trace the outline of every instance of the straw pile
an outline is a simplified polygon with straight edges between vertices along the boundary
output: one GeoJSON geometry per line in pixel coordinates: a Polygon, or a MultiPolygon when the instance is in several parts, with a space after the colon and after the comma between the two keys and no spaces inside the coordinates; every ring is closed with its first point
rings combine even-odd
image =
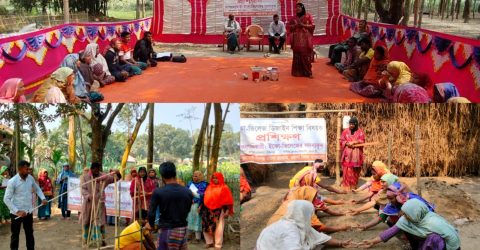
{"type": "MultiPolygon", "coordinates": [[[[391,172],[401,176],[413,176],[415,172],[416,156],[415,129],[416,125],[420,125],[420,163],[423,176],[454,176],[479,175],[480,171],[480,105],[468,104],[432,104],[428,105],[410,104],[327,104],[245,104],[241,105],[241,111],[329,110],[350,109],[356,109],[357,112],[343,115],[354,115],[358,117],[361,129],[366,133],[366,142],[380,142],[377,146],[366,147],[364,151],[366,157],[363,174],[368,176],[371,163],[376,160],[383,160],[386,164],[388,155],[387,150],[389,130],[392,134],[392,161],[391,172]]],[[[287,115],[291,117],[325,118],[327,122],[328,144],[328,163],[330,174],[334,174],[335,158],[337,117],[336,113],[316,113],[304,115],[287,115]]],[[[263,115],[242,115],[242,117],[274,117],[263,115]]]]}

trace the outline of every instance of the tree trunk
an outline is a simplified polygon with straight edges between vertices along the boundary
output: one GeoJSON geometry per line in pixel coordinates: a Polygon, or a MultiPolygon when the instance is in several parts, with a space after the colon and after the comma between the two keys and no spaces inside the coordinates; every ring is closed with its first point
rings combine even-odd
{"type": "MultiPolygon", "coordinates": [[[[68,143],[69,141],[68,150],[68,157],[69,165],[71,169],[75,169],[76,161],[76,140],[75,136],[76,132],[75,127],[75,116],[70,114],[69,119],[69,136],[68,143]]],[[[55,168],[57,167],[56,165],[55,168]]]]}
{"type": "Polygon", "coordinates": [[[64,23],[70,23],[70,14],[69,10],[70,10],[69,4],[69,0],[63,0],[63,7],[64,19],[64,23]]]}
{"type": "Polygon", "coordinates": [[[398,24],[398,23],[402,17],[404,12],[403,7],[404,0],[390,0],[388,8],[386,5],[386,1],[384,0],[375,0],[375,8],[380,18],[380,22],[384,23],[393,24],[398,24]]]}
{"type": "Polygon", "coordinates": [[[149,105],[148,103],[149,115],[148,135],[148,140],[147,159],[147,168],[149,171],[152,167],[153,168],[153,150],[154,130],[154,103],[150,103],[149,105]]]}
{"type": "Polygon", "coordinates": [[[411,0],[407,0],[405,1],[404,14],[402,22],[402,25],[408,26],[409,21],[411,12],[411,0]]]}
{"type": "Polygon", "coordinates": [[[425,0],[420,0],[420,13],[418,23],[418,28],[421,28],[421,26],[423,18],[423,14],[424,10],[425,0]]]}
{"type": "Polygon", "coordinates": [[[367,3],[364,10],[365,10],[364,13],[364,20],[368,20],[368,16],[370,9],[371,4],[371,0],[367,0],[367,3]]]}
{"type": "Polygon", "coordinates": [[[459,15],[461,4],[461,0],[457,0],[455,8],[456,16],[457,21],[459,19],[459,15]]]}
{"type": "Polygon", "coordinates": [[[193,162],[193,171],[196,171],[200,169],[200,164],[201,152],[204,145],[204,141],[206,130],[207,130],[209,117],[210,117],[211,103],[207,103],[205,107],[204,114],[201,127],[199,133],[194,149],[193,162]]]}
{"type": "MultiPolygon", "coordinates": [[[[222,109],[221,104],[219,103],[215,103],[214,106],[215,124],[213,141],[212,146],[212,152],[208,167],[207,175],[207,179],[209,179],[216,170],[217,168],[219,154],[221,139],[222,134],[223,130],[222,109]]],[[[228,105],[226,111],[225,116],[228,111],[228,105]]]]}
{"type": "Polygon", "coordinates": [[[136,0],[136,19],[139,19],[140,17],[140,0],[136,0]]]}
{"type": "Polygon", "coordinates": [[[359,20],[361,17],[362,10],[363,4],[363,0],[359,0],[358,6],[358,10],[357,17],[359,20]]]}
{"type": "Polygon", "coordinates": [[[455,0],[451,0],[450,7],[450,14],[449,14],[452,21],[454,20],[455,6],[455,0]]]}
{"type": "Polygon", "coordinates": [[[147,115],[149,110],[150,110],[148,106],[146,106],[143,113],[141,117],[137,119],[137,121],[132,133],[128,139],[122,159],[120,168],[120,172],[122,176],[125,176],[124,173],[129,155],[132,147],[137,137],[139,129],[146,118],[147,115]]]}
{"type": "Polygon", "coordinates": [[[418,23],[419,13],[419,0],[414,0],[413,10],[414,16],[414,26],[416,27],[418,23]]]}
{"type": "Polygon", "coordinates": [[[81,144],[82,152],[83,155],[82,160],[83,165],[82,166],[82,171],[83,169],[83,168],[87,167],[87,157],[86,150],[83,139],[83,133],[81,125],[81,123],[80,119],[76,116],[78,128],[77,130],[79,133],[80,140],[81,144]]]}
{"type": "Polygon", "coordinates": [[[445,18],[445,14],[447,11],[447,0],[443,0],[442,2],[442,6],[441,9],[442,7],[441,16],[441,20],[444,20],[445,18]]]}
{"type": "Polygon", "coordinates": [[[469,17],[471,5],[471,0],[466,0],[465,3],[463,16],[464,20],[464,23],[468,23],[470,17],[469,17]]]}
{"type": "Polygon", "coordinates": [[[206,155],[207,165],[208,166],[209,161],[210,163],[211,151],[212,134],[215,126],[211,125],[207,132],[208,133],[207,138],[207,151],[206,155]]]}
{"type": "Polygon", "coordinates": [[[106,125],[103,125],[103,121],[106,119],[110,112],[112,104],[107,104],[106,111],[102,112],[99,103],[91,104],[92,110],[92,116],[89,121],[91,128],[91,143],[92,163],[95,162],[102,164],[103,160],[104,151],[108,138],[111,133],[111,127],[115,119],[123,107],[124,103],[118,103],[115,109],[109,117],[106,125]]]}
{"type": "Polygon", "coordinates": [[[433,3],[431,3],[430,8],[430,18],[433,18],[435,9],[436,0],[433,0],[433,3]]]}

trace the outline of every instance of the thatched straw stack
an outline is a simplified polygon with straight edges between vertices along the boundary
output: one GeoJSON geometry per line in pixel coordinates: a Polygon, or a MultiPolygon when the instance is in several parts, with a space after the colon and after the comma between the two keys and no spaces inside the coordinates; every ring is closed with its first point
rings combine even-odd
{"type": "MultiPolygon", "coordinates": [[[[354,115],[358,117],[360,124],[366,135],[367,142],[379,142],[379,145],[365,148],[366,159],[364,169],[364,173],[368,174],[371,163],[376,160],[387,162],[388,155],[387,150],[389,130],[392,132],[392,172],[402,176],[413,176],[415,172],[416,157],[415,150],[415,125],[420,125],[421,138],[420,145],[420,160],[423,176],[454,176],[479,175],[480,171],[480,105],[468,104],[433,104],[429,105],[409,104],[316,104],[295,105],[279,104],[247,104],[241,106],[241,111],[278,111],[295,109],[306,110],[325,110],[356,109],[356,113],[343,115],[354,115]]],[[[296,115],[296,117],[304,117],[315,118],[322,117],[327,120],[328,146],[328,158],[330,171],[333,175],[335,163],[335,156],[337,117],[337,113],[314,113],[305,115],[296,115]]],[[[250,115],[246,116],[241,117],[263,117],[250,115]]]]}

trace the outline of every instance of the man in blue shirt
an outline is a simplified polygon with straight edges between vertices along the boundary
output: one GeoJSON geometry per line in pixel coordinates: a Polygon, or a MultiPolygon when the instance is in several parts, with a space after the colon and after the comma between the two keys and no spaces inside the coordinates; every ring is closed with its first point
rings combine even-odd
{"type": "Polygon", "coordinates": [[[19,246],[19,235],[22,224],[25,231],[27,250],[34,250],[35,245],[33,231],[33,219],[32,192],[35,192],[42,201],[42,205],[46,205],[47,201],[41,189],[29,173],[30,163],[23,160],[19,162],[18,173],[12,178],[8,182],[4,198],[4,202],[10,210],[11,216],[11,239],[10,248],[13,250],[17,250],[19,246]]]}

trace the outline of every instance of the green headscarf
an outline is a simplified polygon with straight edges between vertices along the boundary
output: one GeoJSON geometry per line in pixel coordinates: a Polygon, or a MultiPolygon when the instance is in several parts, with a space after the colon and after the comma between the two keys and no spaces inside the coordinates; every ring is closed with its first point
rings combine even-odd
{"type": "Polygon", "coordinates": [[[389,186],[396,182],[398,182],[398,176],[394,175],[395,174],[387,173],[389,174],[384,174],[381,178],[381,180],[386,182],[388,185],[389,186]]]}
{"type": "Polygon", "coordinates": [[[5,177],[3,175],[4,172],[8,170],[8,167],[6,166],[2,166],[0,169],[0,185],[1,185],[5,177]]]}
{"type": "Polygon", "coordinates": [[[442,217],[434,212],[430,212],[426,204],[417,199],[410,199],[403,205],[401,209],[412,221],[407,220],[403,215],[396,224],[397,227],[406,232],[421,238],[426,238],[430,233],[435,233],[441,236],[446,241],[446,250],[456,250],[460,248],[460,240],[456,229],[442,217]]]}
{"type": "Polygon", "coordinates": [[[60,82],[65,83],[67,78],[75,72],[70,68],[66,67],[60,67],[60,68],[53,72],[51,76],[51,78],[52,78],[60,82]]]}

